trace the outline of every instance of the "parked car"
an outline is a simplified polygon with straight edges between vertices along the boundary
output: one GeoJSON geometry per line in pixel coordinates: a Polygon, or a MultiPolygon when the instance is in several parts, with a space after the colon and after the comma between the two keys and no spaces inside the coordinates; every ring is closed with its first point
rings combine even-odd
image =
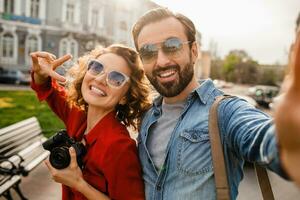
{"type": "Polygon", "coordinates": [[[250,96],[261,106],[269,108],[270,103],[272,102],[274,97],[278,95],[279,91],[279,87],[275,86],[258,85],[250,88],[249,87],[248,93],[249,91],[249,96],[250,96]]]}
{"type": "Polygon", "coordinates": [[[27,76],[21,71],[17,69],[5,69],[1,68],[0,71],[0,83],[4,83],[15,84],[20,85],[18,84],[23,84],[28,85],[30,82],[30,75],[28,74],[27,76]]]}

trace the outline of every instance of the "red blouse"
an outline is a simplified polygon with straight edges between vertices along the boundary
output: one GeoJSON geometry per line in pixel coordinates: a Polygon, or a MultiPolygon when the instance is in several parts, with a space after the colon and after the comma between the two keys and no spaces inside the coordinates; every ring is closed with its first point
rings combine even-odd
{"type": "MultiPolygon", "coordinates": [[[[84,168],[82,171],[84,179],[91,185],[108,196],[112,199],[128,199],[132,200],[139,199],[144,199],[144,184],[142,178],[142,174],[137,152],[136,144],[134,140],[130,138],[129,134],[125,126],[120,123],[115,117],[115,112],[111,112],[99,121],[87,135],[83,135],[87,125],[86,113],[75,107],[70,108],[67,104],[66,99],[66,95],[63,87],[59,86],[56,82],[49,79],[47,83],[40,85],[35,84],[33,79],[31,87],[35,90],[40,101],[46,100],[50,107],[65,124],[68,134],[76,140],[80,142],[84,136],[86,143],[87,153],[84,158],[84,168]]],[[[62,199],[67,200],[79,200],[86,199],[81,193],[72,188],[63,185],[62,199]]]]}

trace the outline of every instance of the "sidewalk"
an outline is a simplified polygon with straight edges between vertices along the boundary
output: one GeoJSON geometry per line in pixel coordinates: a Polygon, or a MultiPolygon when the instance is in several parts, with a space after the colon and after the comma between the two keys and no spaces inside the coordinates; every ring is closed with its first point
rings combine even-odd
{"type": "MultiPolygon", "coordinates": [[[[45,165],[43,163],[30,173],[28,177],[24,178],[21,183],[21,189],[26,197],[30,200],[61,200],[61,189],[60,184],[55,183],[51,178],[45,165]]],[[[276,200],[292,200],[299,199],[300,195],[300,190],[291,182],[285,181],[273,173],[269,173],[270,178],[274,194],[276,200]]],[[[256,179],[255,174],[252,168],[247,167],[245,170],[245,177],[240,186],[239,193],[237,200],[257,200],[262,198],[256,179]]],[[[4,200],[4,198],[0,196],[0,200],[4,200]]],[[[14,198],[14,200],[18,200],[18,198],[14,198]]]]}
{"type": "MultiPolygon", "coordinates": [[[[61,185],[57,183],[56,183],[52,180],[47,168],[44,163],[41,163],[38,167],[31,171],[27,177],[23,178],[20,187],[22,191],[24,196],[30,200],[60,200],[61,198],[61,185]]],[[[15,200],[19,200],[19,197],[13,192],[13,199],[15,200]]],[[[0,196],[0,200],[5,200],[5,198],[0,196]]]]}
{"type": "MultiPolygon", "coordinates": [[[[285,180],[280,177],[274,173],[269,171],[268,173],[275,199],[276,200],[293,200],[300,199],[300,188],[299,188],[291,182],[285,180]]],[[[237,199],[238,200],[261,200],[262,198],[261,192],[257,181],[255,172],[254,172],[253,168],[247,167],[244,170],[245,176],[239,187],[239,195],[237,199]]]]}
{"type": "Polygon", "coordinates": [[[0,84],[0,91],[13,91],[17,90],[15,91],[20,90],[32,90],[30,86],[28,85],[20,85],[4,84],[0,84]]]}

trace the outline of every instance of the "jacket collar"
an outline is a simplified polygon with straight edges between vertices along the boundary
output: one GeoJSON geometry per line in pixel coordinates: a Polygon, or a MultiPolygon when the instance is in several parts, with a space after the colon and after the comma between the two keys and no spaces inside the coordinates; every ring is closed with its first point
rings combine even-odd
{"type": "MultiPolygon", "coordinates": [[[[203,80],[200,80],[199,82],[200,86],[192,92],[191,93],[188,97],[187,99],[189,99],[194,95],[199,97],[200,101],[204,104],[206,104],[208,100],[212,94],[215,89],[217,89],[214,85],[211,79],[207,79],[203,80]]],[[[161,108],[162,103],[163,99],[164,98],[160,95],[154,100],[153,105],[153,106],[156,110],[157,109],[161,108]]]]}
{"type": "Polygon", "coordinates": [[[217,89],[214,85],[211,79],[207,79],[205,80],[201,80],[199,81],[200,85],[195,91],[195,93],[199,96],[200,100],[203,104],[206,104],[208,100],[211,96],[213,92],[213,91],[217,89]]]}

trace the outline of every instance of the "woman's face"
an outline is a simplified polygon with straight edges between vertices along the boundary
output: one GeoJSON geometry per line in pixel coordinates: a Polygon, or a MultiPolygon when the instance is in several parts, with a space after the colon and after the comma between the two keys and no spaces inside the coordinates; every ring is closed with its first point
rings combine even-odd
{"type": "Polygon", "coordinates": [[[93,107],[94,108],[106,111],[110,111],[114,109],[117,104],[125,99],[124,97],[129,89],[130,84],[129,80],[119,86],[116,82],[116,76],[121,80],[119,76],[121,76],[118,72],[128,77],[131,75],[131,71],[127,63],[122,57],[117,55],[113,53],[105,53],[92,61],[94,66],[89,69],[86,73],[83,80],[81,89],[83,97],[89,106],[89,109],[93,107]],[[96,73],[101,71],[101,66],[99,66],[99,62],[103,67],[103,71],[100,73],[96,73]]]}

